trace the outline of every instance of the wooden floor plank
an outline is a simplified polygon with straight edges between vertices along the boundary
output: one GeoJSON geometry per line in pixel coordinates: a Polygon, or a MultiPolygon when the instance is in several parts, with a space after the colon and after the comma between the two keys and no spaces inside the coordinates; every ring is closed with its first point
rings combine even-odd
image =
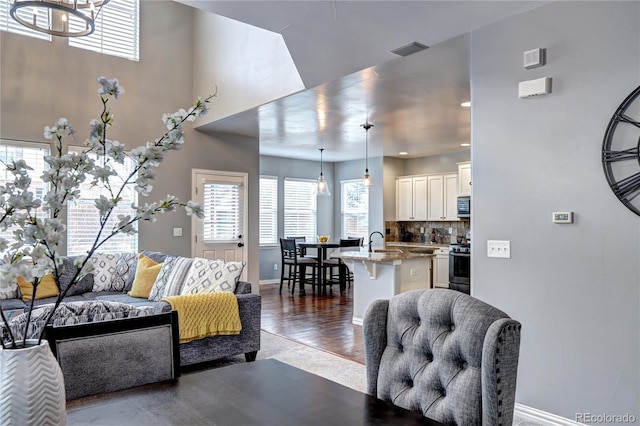
{"type": "Polygon", "coordinates": [[[262,329],[272,333],[287,337],[313,347],[331,352],[363,364],[365,363],[362,327],[352,324],[353,306],[353,288],[347,289],[345,296],[340,296],[338,290],[334,289],[333,293],[325,296],[312,295],[309,288],[306,296],[292,295],[283,288],[283,294],[279,294],[279,284],[266,284],[260,286],[260,293],[262,297],[262,329]]]}

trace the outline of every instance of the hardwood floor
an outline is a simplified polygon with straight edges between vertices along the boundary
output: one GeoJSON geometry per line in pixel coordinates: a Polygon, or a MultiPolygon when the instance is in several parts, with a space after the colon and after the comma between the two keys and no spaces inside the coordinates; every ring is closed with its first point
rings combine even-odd
{"type": "Polygon", "coordinates": [[[345,296],[340,296],[338,290],[334,288],[333,295],[324,296],[314,295],[308,290],[306,296],[292,295],[284,287],[282,294],[278,294],[279,290],[279,284],[266,284],[260,286],[260,293],[262,297],[262,329],[341,356],[364,364],[365,360],[362,327],[352,324],[353,298],[353,288],[347,290],[345,296]]]}

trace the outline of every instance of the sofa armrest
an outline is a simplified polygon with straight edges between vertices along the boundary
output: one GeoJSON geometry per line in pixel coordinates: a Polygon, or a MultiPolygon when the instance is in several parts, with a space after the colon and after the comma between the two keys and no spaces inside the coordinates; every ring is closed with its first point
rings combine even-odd
{"type": "Polygon", "coordinates": [[[240,294],[236,295],[238,302],[239,312],[243,330],[244,331],[249,329],[255,331],[259,334],[261,325],[261,296],[258,294],[249,293],[247,294],[240,294]]]}
{"type": "Polygon", "coordinates": [[[236,287],[235,294],[249,294],[252,292],[252,288],[251,283],[243,281],[239,281],[236,287]]]}

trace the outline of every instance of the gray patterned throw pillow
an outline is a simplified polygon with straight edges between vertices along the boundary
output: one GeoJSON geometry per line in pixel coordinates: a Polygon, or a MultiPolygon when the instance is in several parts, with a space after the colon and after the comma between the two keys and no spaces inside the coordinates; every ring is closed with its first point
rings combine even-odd
{"type": "Polygon", "coordinates": [[[110,287],[111,291],[124,291],[131,271],[135,270],[135,266],[137,265],[138,255],[135,253],[122,253],[116,263],[116,269],[111,281],[110,287]]]}
{"type": "Polygon", "coordinates": [[[180,295],[191,269],[191,267],[194,259],[176,256],[165,258],[163,265],[150,292],[148,299],[154,301],[160,301],[163,297],[170,296],[180,295]]]}
{"type": "Polygon", "coordinates": [[[190,272],[181,294],[193,294],[223,291],[229,291],[234,292],[238,281],[244,266],[244,262],[225,262],[219,259],[215,260],[200,258],[194,258],[190,272]]]}

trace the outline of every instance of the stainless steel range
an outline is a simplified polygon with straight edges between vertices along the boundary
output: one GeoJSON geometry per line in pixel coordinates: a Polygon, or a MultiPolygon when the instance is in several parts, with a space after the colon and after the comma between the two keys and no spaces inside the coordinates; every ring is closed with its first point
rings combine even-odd
{"type": "Polygon", "coordinates": [[[468,294],[470,294],[470,244],[451,244],[449,247],[449,288],[455,290],[468,294]]]}

